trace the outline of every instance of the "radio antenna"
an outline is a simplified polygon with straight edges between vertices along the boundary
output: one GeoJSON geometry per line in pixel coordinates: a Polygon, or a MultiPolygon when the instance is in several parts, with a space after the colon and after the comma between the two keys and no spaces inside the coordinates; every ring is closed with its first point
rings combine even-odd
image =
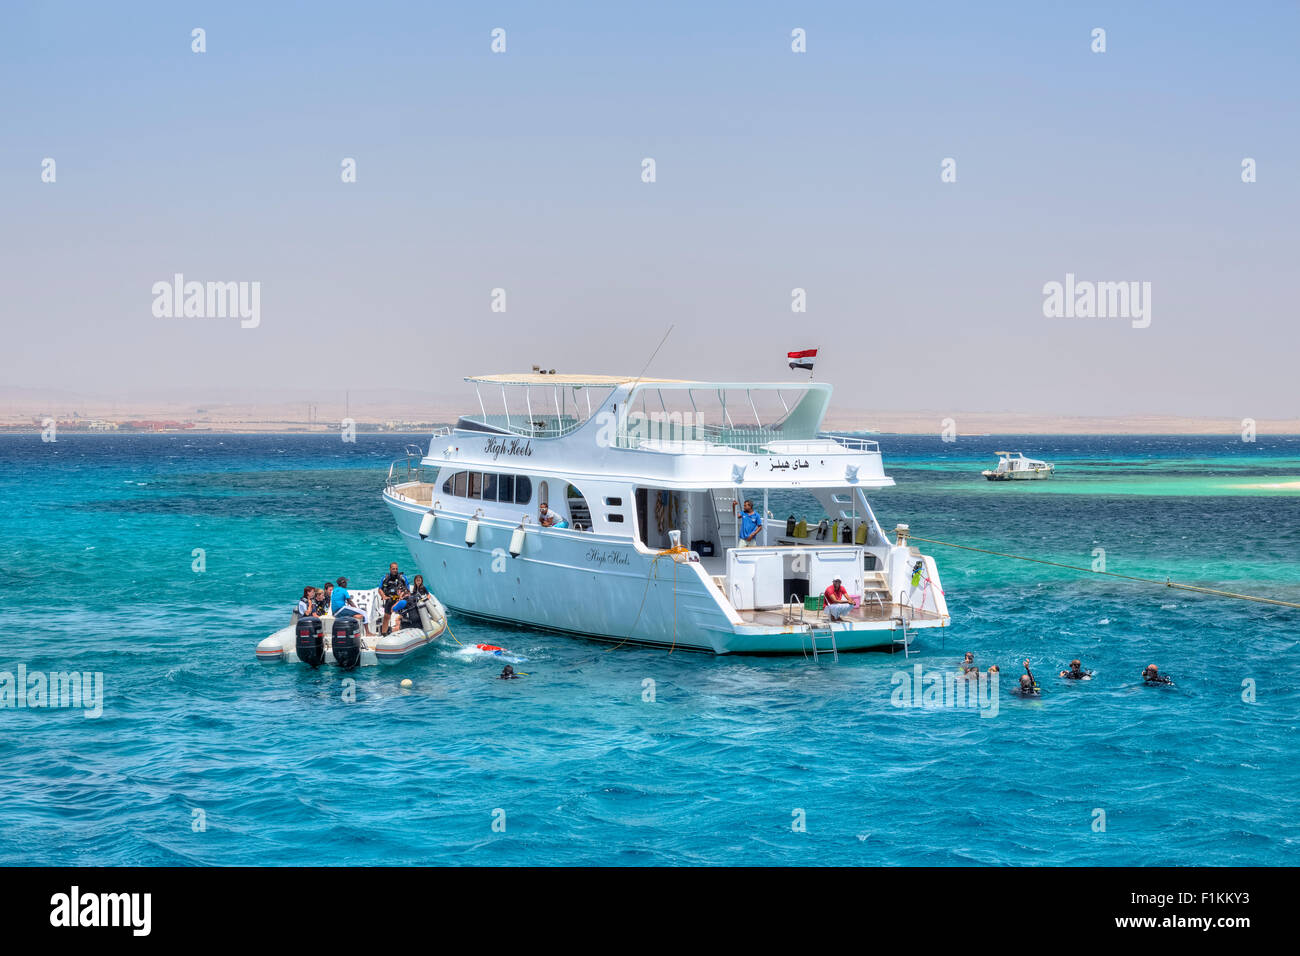
{"type": "Polygon", "coordinates": [[[638,376],[632,384],[633,389],[641,381],[653,360],[675,327],[675,324],[671,324],[658,345],[652,353],[638,376]]]}

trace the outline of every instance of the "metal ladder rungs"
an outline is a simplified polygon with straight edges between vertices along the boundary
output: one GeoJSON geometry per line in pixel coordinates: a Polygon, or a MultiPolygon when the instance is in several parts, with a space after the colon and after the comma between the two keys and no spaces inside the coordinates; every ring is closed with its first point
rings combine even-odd
{"type": "Polygon", "coordinates": [[[822,629],[815,625],[809,625],[809,633],[812,645],[814,661],[818,660],[820,654],[828,652],[819,647],[818,641],[829,638],[830,642],[829,652],[833,655],[833,660],[838,663],[838,650],[833,626],[827,625],[822,629]]]}

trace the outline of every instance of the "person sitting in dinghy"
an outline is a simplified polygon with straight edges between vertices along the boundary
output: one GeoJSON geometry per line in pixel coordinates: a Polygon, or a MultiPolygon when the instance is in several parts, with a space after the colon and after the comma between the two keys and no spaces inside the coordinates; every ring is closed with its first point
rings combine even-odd
{"type": "Polygon", "coordinates": [[[297,613],[301,617],[317,616],[315,597],[316,591],[312,586],[306,586],[297,606],[297,613]]]}
{"type": "Polygon", "coordinates": [[[314,589],[313,596],[313,616],[323,616],[329,613],[330,606],[326,591],[319,587],[314,589]]]}
{"type": "Polygon", "coordinates": [[[331,606],[334,618],[339,619],[350,616],[359,618],[362,625],[364,636],[372,636],[365,616],[352,600],[347,589],[347,578],[341,575],[337,580],[337,586],[333,589],[331,606]]]}
{"type": "Polygon", "coordinates": [[[389,631],[395,630],[401,627],[421,627],[422,623],[419,616],[418,603],[423,599],[430,596],[422,575],[418,574],[414,576],[410,592],[392,606],[391,610],[392,616],[389,626],[389,631]]]}
{"type": "MultiPolygon", "coordinates": [[[[397,562],[392,562],[389,567],[389,573],[380,581],[379,588],[384,600],[383,619],[386,623],[388,614],[393,610],[398,602],[404,599],[409,591],[409,587],[406,577],[400,573],[397,562]]],[[[383,628],[381,632],[386,633],[387,629],[383,628]]]]}

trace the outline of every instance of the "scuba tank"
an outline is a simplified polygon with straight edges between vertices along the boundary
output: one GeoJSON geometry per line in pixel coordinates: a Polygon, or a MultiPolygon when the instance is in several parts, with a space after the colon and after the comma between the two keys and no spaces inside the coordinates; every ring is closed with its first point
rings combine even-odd
{"type": "Polygon", "coordinates": [[[794,514],[788,516],[786,523],[786,536],[791,537],[795,536],[797,520],[794,514]]]}

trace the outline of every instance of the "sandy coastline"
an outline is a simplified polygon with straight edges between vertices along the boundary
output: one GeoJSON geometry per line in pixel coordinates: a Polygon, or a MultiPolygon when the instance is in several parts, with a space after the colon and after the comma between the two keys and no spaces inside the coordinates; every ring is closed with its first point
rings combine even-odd
{"type": "MultiPolygon", "coordinates": [[[[351,419],[359,430],[423,433],[438,425],[454,423],[460,414],[470,412],[463,397],[450,398],[406,392],[374,396],[356,395],[348,403],[262,400],[195,403],[175,400],[116,400],[78,396],[0,395],[0,431],[39,431],[50,418],[57,422],[60,431],[149,431],[262,432],[273,433],[338,431],[344,419],[351,419]]],[[[1244,421],[1239,418],[1160,415],[1071,416],[1003,411],[952,411],[847,409],[832,406],[824,426],[830,430],[919,435],[955,432],[956,436],[1062,434],[1242,435],[1244,421]]],[[[1257,419],[1254,427],[1259,435],[1300,434],[1300,419],[1257,419]]]]}

